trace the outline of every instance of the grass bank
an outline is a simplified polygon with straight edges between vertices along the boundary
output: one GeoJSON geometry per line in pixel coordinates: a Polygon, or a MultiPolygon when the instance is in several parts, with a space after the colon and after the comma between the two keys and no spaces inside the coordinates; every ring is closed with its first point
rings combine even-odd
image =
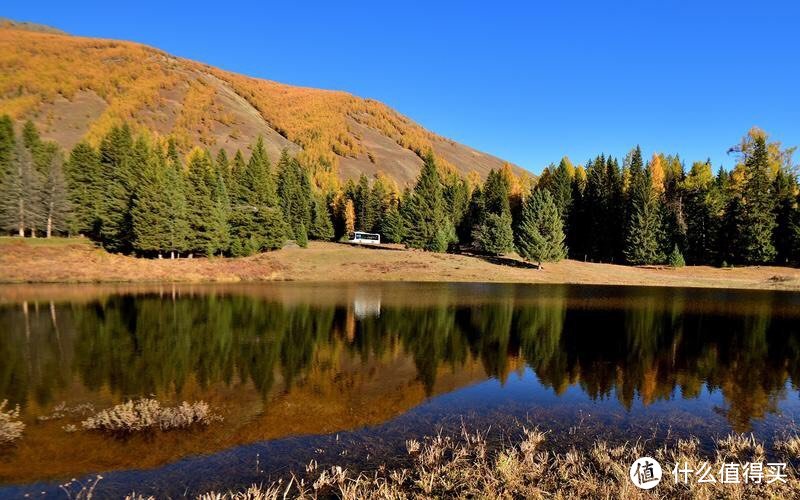
{"type": "Polygon", "coordinates": [[[311,242],[308,249],[290,248],[243,258],[143,259],[107,253],[84,239],[23,240],[16,238],[0,238],[0,283],[149,283],[180,282],[185,283],[293,280],[298,281],[429,281],[559,283],[761,289],[800,290],[800,270],[786,267],[758,266],[720,269],[706,266],[690,266],[682,268],[654,267],[637,267],[566,260],[545,266],[540,270],[514,256],[492,258],[469,255],[437,254],[408,250],[395,246],[367,248],[331,243],[311,242]]]}

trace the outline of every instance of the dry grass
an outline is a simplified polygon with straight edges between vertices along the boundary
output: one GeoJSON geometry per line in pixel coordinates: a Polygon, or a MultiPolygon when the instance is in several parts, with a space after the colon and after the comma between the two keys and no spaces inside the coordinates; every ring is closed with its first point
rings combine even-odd
{"type": "MultiPolygon", "coordinates": [[[[317,471],[315,461],[307,466],[308,478],[294,476],[266,485],[254,485],[241,491],[204,493],[197,498],[204,500],[262,500],[286,498],[396,499],[461,498],[546,498],[565,499],[580,498],[595,499],[680,498],[707,499],[734,498],[738,499],[799,498],[800,484],[792,460],[798,459],[795,451],[767,461],[764,445],[747,436],[733,435],[718,441],[714,457],[704,457],[699,453],[697,440],[680,440],[673,446],[647,450],[641,443],[612,446],[602,440],[585,450],[572,449],[564,453],[551,452],[545,448],[545,433],[535,430],[526,430],[520,442],[492,450],[487,444],[485,433],[465,433],[458,437],[434,436],[422,442],[410,441],[406,445],[414,464],[409,468],[380,467],[377,471],[357,473],[338,467],[317,471]],[[764,480],[759,483],[698,483],[696,477],[691,477],[688,483],[675,481],[670,468],[676,463],[697,470],[708,464],[715,475],[724,463],[743,463],[764,462],[764,480]],[[635,487],[629,477],[629,466],[640,456],[652,456],[664,466],[662,481],[652,491],[646,492],[635,487]],[[786,482],[778,481],[768,484],[767,462],[787,462],[786,482]]],[[[126,497],[132,500],[151,498],[133,494],[126,497]]],[[[786,450],[782,442],[778,442],[775,449],[786,450]]]]}
{"type": "Polygon", "coordinates": [[[12,443],[21,437],[25,428],[25,424],[19,420],[19,405],[12,409],[5,409],[9,401],[3,400],[0,404],[0,447],[12,443]]]}
{"type": "Polygon", "coordinates": [[[800,290],[800,269],[760,266],[725,269],[702,266],[655,269],[567,260],[547,265],[541,271],[524,264],[515,256],[490,260],[468,255],[438,254],[407,250],[391,245],[371,249],[333,243],[311,242],[308,249],[289,248],[244,258],[203,258],[171,260],[141,259],[108,253],[93,246],[85,239],[22,240],[18,238],[0,238],[0,283],[178,283],[272,281],[401,281],[554,283],[669,286],[756,289],[800,290]],[[784,276],[779,282],[770,278],[777,274],[784,276]]]}
{"type": "Polygon", "coordinates": [[[163,431],[177,429],[184,429],[196,425],[207,425],[222,418],[212,413],[208,404],[202,401],[190,403],[184,402],[176,407],[164,407],[155,399],[142,398],[135,400],[131,400],[99,412],[83,421],[80,425],[87,430],[97,430],[113,433],[126,434],[159,429],[163,431]]]}

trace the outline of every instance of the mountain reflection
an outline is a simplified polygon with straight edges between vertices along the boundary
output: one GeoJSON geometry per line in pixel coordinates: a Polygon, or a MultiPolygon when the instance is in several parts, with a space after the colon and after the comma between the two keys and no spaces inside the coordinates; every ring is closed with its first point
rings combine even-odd
{"type": "Polygon", "coordinates": [[[794,389],[800,373],[800,324],[794,296],[767,293],[718,296],[712,292],[630,289],[613,293],[562,286],[535,293],[515,286],[501,289],[501,293],[439,293],[433,299],[408,287],[402,300],[381,296],[379,290],[359,290],[338,300],[319,300],[310,292],[301,300],[233,293],[111,295],[84,303],[35,301],[0,306],[0,398],[24,405],[32,401],[42,406],[55,402],[60,390],[78,383],[91,392],[106,390],[121,397],[154,394],[179,394],[190,378],[202,387],[249,380],[266,399],[272,391],[288,391],[318,365],[345,351],[363,360],[399,351],[413,359],[418,378],[430,393],[442,368],[457,371],[471,358],[480,360],[486,375],[503,381],[523,363],[531,367],[541,383],[560,394],[575,384],[592,399],[615,398],[627,409],[638,399],[645,405],[674,397],[697,398],[704,387],[720,391],[726,401],[724,411],[734,431],[746,431],[753,420],[775,410],[790,380],[794,389]]]}

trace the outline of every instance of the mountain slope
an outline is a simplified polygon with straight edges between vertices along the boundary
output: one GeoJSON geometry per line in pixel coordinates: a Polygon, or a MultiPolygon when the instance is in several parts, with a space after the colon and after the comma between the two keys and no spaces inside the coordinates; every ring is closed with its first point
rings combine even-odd
{"type": "Polygon", "coordinates": [[[501,168],[503,160],[449,140],[428,131],[382,103],[341,92],[299,87],[244,76],[173,56],[159,50],[136,43],[70,36],[62,34],[18,29],[13,23],[0,24],[0,113],[8,113],[17,119],[33,119],[44,135],[69,148],[83,138],[95,141],[114,124],[125,120],[139,128],[175,137],[185,150],[198,143],[213,150],[224,148],[230,152],[248,147],[259,135],[264,137],[270,157],[275,158],[284,147],[314,167],[337,172],[346,178],[382,171],[402,184],[414,180],[421,166],[420,155],[431,147],[442,162],[465,174],[475,171],[483,178],[491,168],[501,168]]]}

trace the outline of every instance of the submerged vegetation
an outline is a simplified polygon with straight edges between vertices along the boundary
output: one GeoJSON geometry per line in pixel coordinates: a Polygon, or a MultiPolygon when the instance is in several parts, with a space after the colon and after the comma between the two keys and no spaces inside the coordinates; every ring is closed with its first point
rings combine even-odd
{"type": "Polygon", "coordinates": [[[207,425],[222,418],[211,412],[209,405],[202,401],[190,403],[184,402],[175,407],[164,407],[157,399],[147,398],[140,398],[119,404],[109,409],[103,410],[85,420],[81,424],[85,430],[96,430],[123,434],[151,430],[163,430],[183,429],[196,425],[207,425]]]}
{"type": "MultiPolygon", "coordinates": [[[[421,441],[408,441],[409,466],[382,466],[375,470],[356,472],[336,466],[319,471],[314,460],[308,465],[304,476],[293,476],[269,484],[255,485],[241,491],[207,492],[196,497],[202,500],[249,500],[338,498],[347,499],[511,498],[622,498],[627,499],[648,498],[739,499],[796,498],[800,493],[797,471],[793,465],[797,460],[796,437],[775,442],[778,457],[767,457],[767,445],[745,435],[731,435],[716,441],[716,450],[710,457],[702,453],[696,439],[680,440],[672,445],[653,448],[639,442],[614,445],[599,440],[587,449],[572,448],[565,452],[553,451],[546,446],[546,433],[526,429],[521,439],[501,446],[491,446],[484,433],[463,433],[459,436],[438,435],[421,441]],[[642,456],[654,457],[664,469],[661,482],[649,492],[638,489],[629,478],[629,466],[642,456]],[[763,463],[762,479],[745,481],[744,476],[739,476],[739,482],[721,482],[720,470],[726,464],[763,463]],[[707,470],[718,478],[713,482],[699,482],[693,471],[707,470]],[[674,475],[673,468],[675,464],[691,472],[688,476],[674,475]],[[785,470],[769,469],[773,463],[786,463],[785,470]]],[[[126,499],[141,500],[153,497],[131,493],[126,499]]]]}
{"type": "Polygon", "coordinates": [[[0,447],[12,443],[21,437],[25,428],[25,424],[19,420],[19,405],[11,409],[6,409],[8,401],[4,399],[0,404],[0,447]]]}

